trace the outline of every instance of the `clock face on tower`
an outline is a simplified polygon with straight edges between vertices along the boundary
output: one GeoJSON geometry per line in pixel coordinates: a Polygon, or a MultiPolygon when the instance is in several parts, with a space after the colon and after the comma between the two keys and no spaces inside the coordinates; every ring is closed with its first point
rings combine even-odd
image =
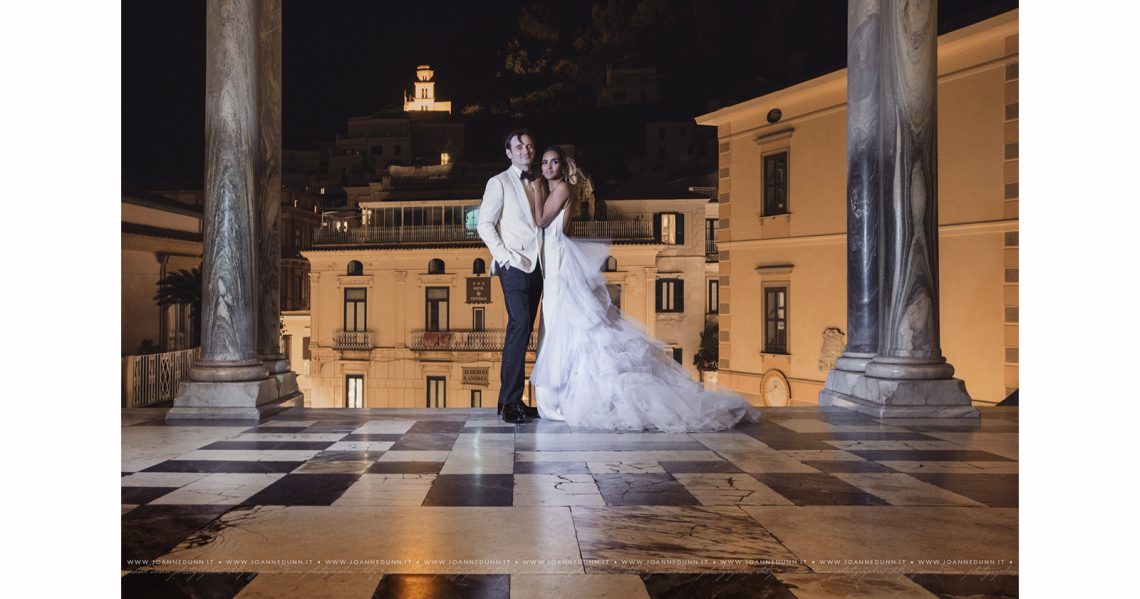
{"type": "Polygon", "coordinates": [[[768,371],[762,376],[760,387],[760,394],[766,406],[777,407],[790,405],[790,388],[787,380],[783,373],[778,370],[773,369],[768,371]]]}

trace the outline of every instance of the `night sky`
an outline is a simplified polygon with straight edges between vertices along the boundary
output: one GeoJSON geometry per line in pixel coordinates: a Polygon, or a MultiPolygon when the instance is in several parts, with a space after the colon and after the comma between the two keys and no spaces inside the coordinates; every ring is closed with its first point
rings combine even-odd
{"type": "MultiPolygon", "coordinates": [[[[515,76],[505,65],[515,38],[536,57],[535,42],[519,26],[524,7],[534,7],[539,32],[558,31],[551,55],[579,65],[577,84],[600,79],[602,62],[659,67],[662,104],[632,120],[674,116],[687,119],[707,111],[711,102],[727,105],[845,67],[846,3],[841,0],[596,0],[592,2],[533,0],[497,0],[493,2],[424,2],[283,0],[283,132],[285,148],[305,148],[344,132],[346,119],[400,106],[404,89],[410,90],[416,65],[428,63],[436,70],[437,98],[453,101],[453,113],[470,104],[485,108],[474,119],[472,146],[496,148],[499,141],[481,133],[519,122],[566,137],[591,120],[593,109],[584,103],[574,105],[575,92],[555,93],[559,106],[547,100],[511,108],[510,100],[562,80],[550,71],[530,76],[515,76]],[[576,50],[574,42],[633,31],[624,51],[589,44],[591,51],[576,50]],[[607,9],[628,16],[616,27],[599,32],[591,17],[592,5],[607,9]]],[[[201,186],[204,135],[205,3],[182,0],[171,2],[129,0],[123,3],[122,64],[123,179],[127,183],[158,188],[193,188],[201,186]]],[[[939,7],[940,34],[1018,7],[1015,0],[942,0],[939,7]]]]}

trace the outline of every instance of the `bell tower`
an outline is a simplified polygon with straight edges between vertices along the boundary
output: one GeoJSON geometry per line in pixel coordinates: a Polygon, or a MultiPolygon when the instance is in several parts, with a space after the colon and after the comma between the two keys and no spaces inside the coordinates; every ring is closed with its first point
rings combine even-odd
{"type": "Polygon", "coordinates": [[[444,102],[436,101],[434,90],[435,83],[434,78],[434,72],[429,65],[419,65],[417,69],[413,95],[409,98],[405,91],[404,110],[408,112],[419,111],[442,111],[451,112],[451,101],[444,102]]]}

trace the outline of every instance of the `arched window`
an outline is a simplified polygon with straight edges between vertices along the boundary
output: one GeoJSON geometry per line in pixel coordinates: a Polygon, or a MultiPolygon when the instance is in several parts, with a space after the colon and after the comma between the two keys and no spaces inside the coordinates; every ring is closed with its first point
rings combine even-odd
{"type": "Polygon", "coordinates": [[[486,268],[485,261],[481,258],[476,258],[473,263],[473,274],[480,275],[486,273],[486,268]]]}
{"type": "Polygon", "coordinates": [[[347,275],[352,276],[359,276],[363,275],[363,264],[359,261],[353,260],[348,263],[347,270],[347,275]]]}
{"type": "Polygon", "coordinates": [[[606,272],[613,272],[617,271],[617,262],[615,257],[611,256],[607,258],[607,259],[603,269],[606,272]]]}
{"type": "Polygon", "coordinates": [[[437,259],[433,259],[429,262],[428,269],[428,274],[443,274],[445,271],[445,264],[443,260],[437,259]]]}

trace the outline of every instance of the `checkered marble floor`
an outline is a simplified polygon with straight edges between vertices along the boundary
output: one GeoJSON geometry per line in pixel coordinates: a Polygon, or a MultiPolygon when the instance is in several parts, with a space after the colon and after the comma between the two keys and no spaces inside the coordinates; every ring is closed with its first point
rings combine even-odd
{"type": "Polygon", "coordinates": [[[983,407],[981,420],[874,419],[849,412],[809,408],[765,409],[764,422],[708,434],[620,433],[575,428],[542,420],[516,426],[499,422],[491,410],[288,409],[254,426],[166,426],[162,410],[124,410],[122,421],[122,596],[129,597],[476,597],[480,598],[753,596],[810,599],[837,597],[1016,597],[1018,593],[1018,409],[983,407]]]}

